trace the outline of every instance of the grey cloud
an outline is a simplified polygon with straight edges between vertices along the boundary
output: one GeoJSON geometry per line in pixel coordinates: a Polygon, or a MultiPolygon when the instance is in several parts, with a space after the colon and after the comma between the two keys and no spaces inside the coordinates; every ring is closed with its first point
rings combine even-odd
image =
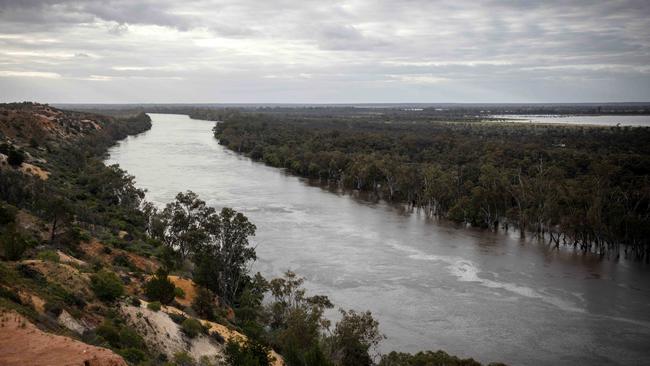
{"type": "Polygon", "coordinates": [[[20,75],[62,75],[45,81],[43,90],[57,90],[53,85],[86,91],[100,80],[104,93],[68,93],[79,98],[124,98],[134,87],[148,91],[151,102],[173,97],[164,85],[173,85],[182,101],[211,101],[215,98],[236,98],[229,101],[266,101],[270,98],[288,98],[284,102],[314,101],[324,97],[323,102],[348,101],[363,95],[367,101],[405,100],[416,97],[421,101],[478,101],[482,98],[538,98],[530,101],[581,100],[614,95],[619,100],[650,100],[650,1],[537,1],[491,0],[479,2],[464,0],[329,1],[251,0],[130,1],[126,0],[0,0],[0,75],[14,75],[10,78],[0,76],[0,99],[31,98],[24,93],[39,80],[33,76],[20,87],[20,75]]]}

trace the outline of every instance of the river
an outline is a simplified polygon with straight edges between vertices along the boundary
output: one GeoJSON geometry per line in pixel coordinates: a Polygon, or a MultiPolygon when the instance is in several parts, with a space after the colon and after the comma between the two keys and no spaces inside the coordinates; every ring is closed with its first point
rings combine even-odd
{"type": "Polygon", "coordinates": [[[608,126],[623,126],[646,127],[650,127],[650,115],[492,115],[491,118],[503,119],[509,122],[528,123],[557,124],[608,126]]]}
{"type": "Polygon", "coordinates": [[[279,275],[290,268],[305,278],[310,293],[328,295],[337,306],[372,311],[387,339],[382,343],[381,350],[415,351],[429,349],[442,349],[450,353],[487,362],[500,361],[516,365],[649,364],[650,354],[650,267],[635,262],[602,260],[568,250],[555,251],[538,242],[520,239],[517,233],[499,233],[463,227],[431,219],[383,202],[373,202],[348,194],[334,192],[236,154],[219,145],[211,133],[214,122],[194,120],[182,115],[151,114],[153,126],[150,131],[126,139],[110,149],[107,163],[116,163],[136,177],[137,185],[148,190],[147,199],[161,205],[172,200],[178,191],[192,190],[214,207],[230,206],[244,213],[258,227],[254,240],[259,258],[254,267],[268,277],[279,275]]]}

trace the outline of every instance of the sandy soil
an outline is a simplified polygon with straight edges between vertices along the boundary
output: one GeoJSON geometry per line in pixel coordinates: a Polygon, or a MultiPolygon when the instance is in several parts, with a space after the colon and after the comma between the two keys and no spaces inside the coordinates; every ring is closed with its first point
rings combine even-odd
{"type": "Polygon", "coordinates": [[[12,312],[2,312],[0,316],[0,365],[7,366],[41,366],[45,365],[58,366],[127,366],[127,364],[121,357],[110,350],[85,344],[67,337],[46,333],[37,328],[18,313],[12,312]]]}
{"type": "Polygon", "coordinates": [[[184,306],[190,306],[194,300],[196,296],[196,291],[194,282],[190,279],[187,279],[176,276],[171,275],[167,278],[177,287],[181,288],[185,292],[185,297],[183,298],[176,297],[176,301],[180,304],[184,306]]]}

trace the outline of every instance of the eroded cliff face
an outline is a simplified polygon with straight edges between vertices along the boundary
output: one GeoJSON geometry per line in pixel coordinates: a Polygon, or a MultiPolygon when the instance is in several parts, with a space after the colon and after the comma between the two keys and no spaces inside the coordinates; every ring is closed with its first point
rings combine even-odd
{"type": "Polygon", "coordinates": [[[70,141],[101,129],[107,124],[108,117],[76,112],[64,111],[46,105],[33,103],[12,103],[0,105],[0,133],[6,138],[21,144],[26,142],[37,143],[70,141]]]}
{"type": "Polygon", "coordinates": [[[43,332],[17,312],[0,310],[0,360],[0,365],[7,366],[33,366],[54,365],[85,366],[128,366],[123,358],[112,351],[107,349],[86,344],[67,337],[43,332]]]}

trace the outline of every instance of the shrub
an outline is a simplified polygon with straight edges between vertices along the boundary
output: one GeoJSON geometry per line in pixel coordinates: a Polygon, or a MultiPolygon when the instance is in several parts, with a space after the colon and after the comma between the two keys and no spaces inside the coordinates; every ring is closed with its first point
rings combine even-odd
{"type": "Polygon", "coordinates": [[[141,305],[140,299],[137,297],[134,296],[130,298],[130,304],[135,307],[140,307],[141,305]]]}
{"type": "Polygon", "coordinates": [[[4,258],[12,261],[19,260],[27,249],[28,245],[27,241],[23,235],[16,230],[15,225],[11,224],[0,237],[0,245],[1,245],[4,258]]]}
{"type": "Polygon", "coordinates": [[[174,364],[177,366],[194,366],[195,364],[195,360],[186,352],[180,352],[174,354],[174,364]]]}
{"type": "Polygon", "coordinates": [[[123,254],[118,254],[120,255],[115,256],[112,261],[114,265],[123,267],[131,269],[135,266],[133,264],[127,255],[123,254]]]}
{"type": "Polygon", "coordinates": [[[185,315],[174,313],[170,313],[169,316],[174,322],[178,324],[181,324],[188,318],[184,316],[185,315]]]}
{"type": "Polygon", "coordinates": [[[49,301],[44,304],[44,308],[46,312],[47,313],[57,317],[62,313],[63,309],[63,308],[62,304],[57,301],[49,301]]]}
{"type": "Polygon", "coordinates": [[[91,287],[96,296],[101,300],[106,301],[112,301],[124,294],[124,288],[120,279],[115,273],[106,270],[102,270],[91,277],[91,287]]]}
{"type": "Polygon", "coordinates": [[[145,344],[143,339],[137,332],[132,329],[128,327],[124,326],[119,332],[120,345],[124,348],[132,348],[143,349],[145,348],[145,344]]]}
{"type": "Polygon", "coordinates": [[[13,167],[17,167],[21,165],[24,161],[25,160],[25,156],[23,152],[19,150],[12,148],[8,151],[8,163],[13,167]]]}
{"type": "Polygon", "coordinates": [[[174,300],[175,296],[175,287],[173,283],[168,279],[167,274],[163,269],[159,269],[155,276],[145,283],[145,293],[147,297],[150,301],[158,301],[163,304],[169,304],[174,300]]]}
{"type": "Polygon", "coordinates": [[[14,222],[16,217],[17,209],[12,206],[11,206],[4,204],[0,204],[0,226],[6,225],[14,222]]]}
{"type": "Polygon", "coordinates": [[[209,320],[215,320],[216,307],[214,301],[215,296],[211,291],[203,287],[198,287],[196,296],[192,304],[192,307],[200,317],[209,320]]]}
{"type": "Polygon", "coordinates": [[[109,343],[113,347],[118,348],[120,345],[120,335],[119,330],[111,321],[106,321],[96,328],[96,333],[109,343]]]}
{"type": "Polygon", "coordinates": [[[155,312],[160,311],[161,307],[161,303],[159,301],[155,301],[147,304],[147,308],[150,310],[155,311],[155,312]]]}
{"type": "Polygon", "coordinates": [[[17,265],[16,268],[19,273],[24,277],[28,278],[40,283],[44,283],[47,281],[46,280],[42,273],[36,269],[26,264],[20,263],[22,264],[17,265]]]}
{"type": "Polygon", "coordinates": [[[203,331],[203,327],[201,323],[196,319],[192,318],[188,318],[182,322],[181,326],[181,330],[190,338],[194,338],[198,335],[203,331]]]}
{"type": "Polygon", "coordinates": [[[55,252],[51,250],[44,250],[46,251],[42,251],[37,254],[37,258],[44,261],[59,262],[59,255],[55,252]]]}
{"type": "Polygon", "coordinates": [[[269,348],[260,343],[250,340],[247,342],[239,342],[235,340],[231,340],[226,343],[225,352],[225,356],[226,360],[229,365],[250,366],[267,366],[271,364],[271,360],[269,354],[269,348]]]}
{"type": "Polygon", "coordinates": [[[175,297],[182,299],[186,298],[185,297],[185,293],[183,289],[179,287],[175,287],[174,292],[175,297]]]}
{"type": "Polygon", "coordinates": [[[127,348],[120,351],[119,350],[119,354],[132,364],[138,364],[146,359],[146,354],[142,351],[140,349],[134,348],[127,348]]]}

